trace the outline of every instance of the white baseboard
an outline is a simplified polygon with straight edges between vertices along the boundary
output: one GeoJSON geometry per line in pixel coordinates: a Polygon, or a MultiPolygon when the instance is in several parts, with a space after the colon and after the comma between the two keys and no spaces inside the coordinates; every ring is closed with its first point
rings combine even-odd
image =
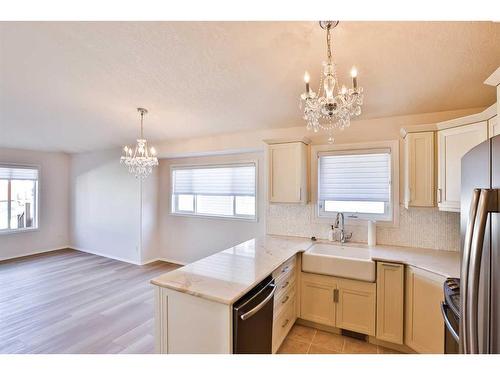
{"type": "Polygon", "coordinates": [[[169,263],[176,264],[182,266],[184,266],[188,264],[189,263],[178,261],[179,260],[168,259],[163,257],[160,257],[149,260],[142,264],[148,264],[156,261],[160,261],[169,263]]]}
{"type": "Polygon", "coordinates": [[[141,265],[145,264],[138,261],[132,260],[107,254],[92,250],[86,249],[81,248],[73,246],[69,246],[69,248],[79,251],[107,258],[113,259],[124,262],[137,265],[141,265]]]}
{"type": "Polygon", "coordinates": [[[20,258],[38,254],[40,254],[55,251],[67,249],[71,249],[72,248],[68,245],[60,247],[49,249],[36,250],[29,252],[17,255],[10,256],[6,257],[0,257],[0,261],[4,261],[7,260],[20,258]]]}
{"type": "Polygon", "coordinates": [[[97,251],[80,248],[72,246],[67,246],[70,248],[79,251],[107,258],[113,259],[124,262],[136,265],[145,265],[156,261],[160,261],[177,264],[182,266],[188,264],[186,263],[159,257],[148,260],[137,261],[120,257],[114,256],[97,251]]]}

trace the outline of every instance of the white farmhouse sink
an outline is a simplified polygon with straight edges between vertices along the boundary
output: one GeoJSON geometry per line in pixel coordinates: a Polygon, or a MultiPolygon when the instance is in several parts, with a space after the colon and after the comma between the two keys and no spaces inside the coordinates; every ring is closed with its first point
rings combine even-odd
{"type": "Polygon", "coordinates": [[[375,262],[371,260],[370,252],[368,248],[357,247],[353,246],[346,246],[330,244],[320,244],[314,245],[302,255],[302,270],[305,272],[315,273],[372,282],[375,282],[375,262]]]}

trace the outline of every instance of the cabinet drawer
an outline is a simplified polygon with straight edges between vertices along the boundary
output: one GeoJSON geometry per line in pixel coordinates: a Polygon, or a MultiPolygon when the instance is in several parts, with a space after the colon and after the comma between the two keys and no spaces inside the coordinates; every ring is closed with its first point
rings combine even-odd
{"type": "Polygon", "coordinates": [[[274,314],[275,318],[277,316],[293,302],[291,301],[295,301],[295,283],[294,283],[282,293],[275,295],[274,302],[274,314]]]}
{"type": "Polygon", "coordinates": [[[292,270],[282,275],[276,280],[275,279],[276,289],[276,295],[286,292],[294,283],[296,279],[296,274],[295,269],[292,270]]]}
{"type": "Polygon", "coordinates": [[[284,275],[294,270],[295,270],[296,258],[296,256],[293,256],[293,257],[286,261],[276,269],[273,271],[272,275],[276,282],[278,283],[284,275]]]}
{"type": "Polygon", "coordinates": [[[273,337],[272,352],[275,353],[276,352],[286,336],[293,325],[295,321],[295,298],[293,296],[287,304],[286,308],[281,310],[281,311],[273,321],[273,337]]]}

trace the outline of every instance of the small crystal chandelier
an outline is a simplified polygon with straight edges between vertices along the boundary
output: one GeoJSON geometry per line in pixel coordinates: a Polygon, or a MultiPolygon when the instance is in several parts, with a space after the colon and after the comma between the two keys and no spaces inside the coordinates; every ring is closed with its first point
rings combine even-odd
{"type": "Polygon", "coordinates": [[[148,149],[147,141],[143,135],[143,121],[144,115],[148,113],[147,109],[143,108],[137,108],[137,110],[140,114],[141,118],[141,127],[140,136],[134,149],[128,146],[124,146],[123,151],[124,153],[120,160],[120,164],[125,164],[128,168],[130,173],[134,174],[136,178],[145,179],[152,171],[153,167],[158,166],[158,160],[156,156],[156,151],[153,146],[148,149]]]}
{"type": "Polygon", "coordinates": [[[317,93],[310,89],[309,80],[309,72],[305,72],[304,79],[306,88],[305,92],[301,95],[301,109],[303,109],[303,118],[307,123],[307,129],[317,132],[321,129],[327,132],[329,136],[328,143],[334,143],[333,132],[336,128],[342,130],[350,125],[350,118],[361,114],[361,106],[363,103],[363,89],[357,85],[357,71],[354,66],[351,71],[352,83],[352,88],[348,89],[346,86],[338,87],[338,83],[335,64],[333,62],[331,48],[331,30],[339,24],[339,21],[319,21],[320,27],[326,31],[327,53],[327,61],[323,63],[323,74],[320,79],[320,84],[317,93]]]}

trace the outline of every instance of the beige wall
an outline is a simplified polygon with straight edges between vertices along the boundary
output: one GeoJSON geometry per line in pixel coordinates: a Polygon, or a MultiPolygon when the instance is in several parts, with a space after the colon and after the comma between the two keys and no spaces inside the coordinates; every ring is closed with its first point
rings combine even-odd
{"type": "MultiPolygon", "coordinates": [[[[263,232],[274,234],[327,238],[329,225],[316,222],[314,215],[313,205],[268,205],[265,191],[267,184],[267,166],[263,152],[266,147],[263,139],[295,138],[308,137],[316,144],[324,144],[326,140],[325,134],[315,134],[307,131],[305,127],[299,127],[263,130],[220,135],[212,137],[194,138],[181,141],[163,143],[158,145],[159,154],[168,158],[160,162],[160,206],[159,210],[160,256],[173,261],[191,261],[233,245],[240,241],[263,232]],[[259,221],[265,220],[266,224],[263,228],[261,222],[257,226],[245,225],[214,219],[187,218],[168,215],[168,208],[170,192],[169,179],[169,165],[173,163],[183,163],[202,162],[217,160],[239,160],[241,151],[246,152],[257,151],[262,154],[259,173],[263,177],[260,181],[264,188],[259,190],[259,206],[265,207],[265,211],[261,211],[259,221]],[[212,155],[214,154],[229,154],[217,156],[205,156],[191,159],[182,157],[197,155],[212,155]]],[[[459,250],[459,214],[442,212],[432,208],[412,208],[408,210],[401,207],[398,227],[377,227],[378,243],[393,245],[408,246],[449,250],[459,250]]],[[[479,112],[484,108],[472,109],[367,120],[353,121],[351,127],[335,135],[337,144],[400,139],[400,128],[415,125],[430,124],[479,112]]],[[[352,226],[346,228],[353,232],[353,240],[366,243],[366,226],[352,226]]],[[[403,198],[403,173],[400,173],[400,202],[403,198]]],[[[400,149],[400,169],[403,164],[402,153],[400,149]]]]}
{"type": "MultiPolygon", "coordinates": [[[[160,143],[156,145],[160,157],[165,158],[189,156],[196,156],[201,154],[264,150],[265,146],[264,139],[295,138],[309,137],[315,145],[326,143],[325,133],[315,133],[306,130],[305,125],[298,127],[287,127],[272,129],[267,129],[233,133],[229,133],[208,137],[192,138],[160,143]]],[[[480,112],[485,108],[473,108],[461,110],[422,114],[384,118],[366,120],[352,121],[351,126],[343,131],[335,132],[335,143],[350,143],[392,139],[399,139],[400,128],[408,126],[434,123],[460,117],[480,112]]],[[[299,110],[296,116],[300,116],[299,110]]]]}
{"type": "Polygon", "coordinates": [[[69,243],[69,157],[66,153],[33,151],[14,149],[0,148],[0,163],[13,163],[29,165],[35,165],[40,167],[39,195],[39,228],[34,231],[0,234],[0,260],[17,257],[67,247],[69,243]]]}
{"type": "Polygon", "coordinates": [[[71,155],[71,176],[70,180],[71,202],[71,248],[137,264],[145,263],[157,258],[158,230],[157,231],[158,183],[157,171],[143,181],[137,179],[127,171],[125,167],[119,163],[120,149],[107,150],[71,155]]]}
{"type": "Polygon", "coordinates": [[[264,152],[246,153],[234,155],[227,155],[191,158],[171,159],[160,159],[159,176],[159,229],[160,247],[159,254],[160,258],[178,263],[189,263],[230,247],[257,236],[265,234],[266,207],[264,198],[267,194],[265,185],[264,164],[264,152]],[[244,161],[256,161],[258,170],[258,184],[257,188],[258,196],[257,209],[258,221],[250,221],[214,218],[179,216],[170,214],[170,195],[171,191],[170,168],[173,164],[192,165],[240,162],[244,161]]]}

